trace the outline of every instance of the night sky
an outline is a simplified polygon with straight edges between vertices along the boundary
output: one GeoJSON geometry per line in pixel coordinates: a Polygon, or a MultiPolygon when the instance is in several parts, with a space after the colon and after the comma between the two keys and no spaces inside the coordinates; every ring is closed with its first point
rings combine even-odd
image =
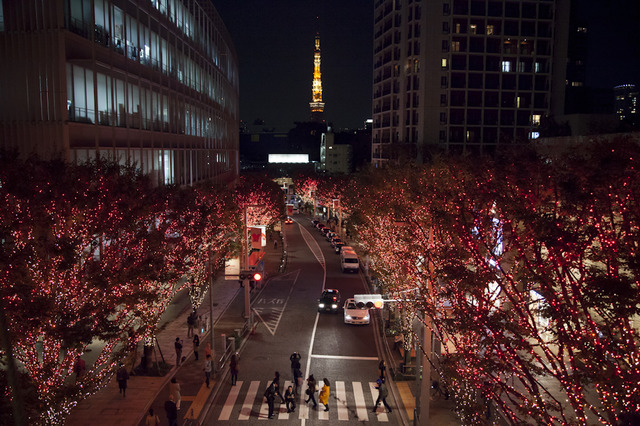
{"type": "MultiPolygon", "coordinates": [[[[371,117],[372,78],[373,4],[372,0],[212,0],[230,33],[237,51],[240,67],[240,118],[251,125],[256,119],[264,119],[264,127],[284,131],[291,129],[295,121],[308,121],[313,73],[313,54],[315,33],[319,30],[321,39],[323,98],[325,105],[325,120],[336,128],[361,128],[366,119],[371,117]]],[[[589,49],[587,61],[587,86],[608,88],[625,83],[640,84],[640,0],[573,0],[580,2],[580,16],[587,22],[589,34],[589,49]]]]}

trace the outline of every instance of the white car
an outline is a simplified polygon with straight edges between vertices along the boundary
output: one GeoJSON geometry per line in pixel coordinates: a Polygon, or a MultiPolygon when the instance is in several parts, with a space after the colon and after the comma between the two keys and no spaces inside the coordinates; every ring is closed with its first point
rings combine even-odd
{"type": "Polygon", "coordinates": [[[350,298],[345,301],[343,309],[344,313],[344,324],[369,324],[370,320],[370,316],[368,308],[357,308],[354,298],[350,298]]]}

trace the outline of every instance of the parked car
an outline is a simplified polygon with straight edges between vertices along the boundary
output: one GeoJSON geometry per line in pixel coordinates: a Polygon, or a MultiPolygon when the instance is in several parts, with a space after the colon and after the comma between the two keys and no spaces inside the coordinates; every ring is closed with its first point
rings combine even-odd
{"type": "Polygon", "coordinates": [[[340,294],[338,290],[334,289],[327,289],[322,292],[321,296],[318,300],[318,312],[335,312],[339,309],[340,301],[340,294]]]}
{"type": "Polygon", "coordinates": [[[318,221],[320,220],[314,219],[311,221],[313,226],[316,227],[317,225],[317,224],[321,223],[318,221]]]}
{"type": "Polygon", "coordinates": [[[328,231],[326,235],[326,240],[330,242],[331,242],[334,237],[337,236],[337,233],[332,231],[328,231]]]}
{"type": "Polygon", "coordinates": [[[337,242],[334,246],[335,252],[336,254],[340,254],[341,250],[341,248],[345,246],[345,243],[341,241],[339,242],[337,242]]]}
{"type": "Polygon", "coordinates": [[[293,221],[291,217],[287,217],[285,220],[285,224],[292,224],[293,222],[293,221]]]}
{"type": "Polygon", "coordinates": [[[333,246],[334,248],[337,243],[341,243],[343,242],[341,238],[337,236],[331,240],[332,247],[333,246]]]}
{"type": "Polygon", "coordinates": [[[324,227],[325,229],[325,225],[321,223],[318,223],[316,226],[317,229],[321,231],[324,227]]]}
{"type": "Polygon", "coordinates": [[[345,302],[343,309],[344,321],[345,324],[369,324],[370,320],[370,316],[368,308],[357,308],[354,298],[348,298],[345,302]]]}

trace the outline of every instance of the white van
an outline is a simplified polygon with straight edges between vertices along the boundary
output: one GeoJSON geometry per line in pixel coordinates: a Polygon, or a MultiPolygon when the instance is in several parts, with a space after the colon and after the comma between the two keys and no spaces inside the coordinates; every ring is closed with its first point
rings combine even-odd
{"type": "Polygon", "coordinates": [[[357,254],[351,250],[345,250],[344,247],[341,251],[341,264],[342,272],[359,272],[359,262],[357,254]]]}

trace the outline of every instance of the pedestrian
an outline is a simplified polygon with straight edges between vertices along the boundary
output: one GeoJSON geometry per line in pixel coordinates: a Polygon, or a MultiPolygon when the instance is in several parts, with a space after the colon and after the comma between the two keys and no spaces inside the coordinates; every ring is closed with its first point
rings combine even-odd
{"type": "Polygon", "coordinates": [[[154,412],[153,408],[149,408],[148,414],[145,419],[145,426],[160,426],[160,421],[157,415],[154,414],[154,412]]]}
{"type": "Polygon", "coordinates": [[[310,375],[307,380],[307,391],[306,389],[307,398],[304,402],[309,403],[309,401],[313,401],[314,405],[314,408],[317,407],[317,403],[315,399],[314,394],[316,390],[316,387],[317,383],[313,375],[310,375]]]}
{"type": "Polygon", "coordinates": [[[379,378],[384,378],[385,376],[386,367],[385,362],[384,360],[381,360],[379,364],[379,378]]]}
{"type": "Polygon", "coordinates": [[[124,398],[126,394],[127,382],[129,378],[129,374],[127,371],[125,366],[121,362],[119,370],[117,371],[116,378],[118,382],[119,386],[119,393],[121,393],[123,397],[124,398]]]}
{"type": "Polygon", "coordinates": [[[299,388],[301,388],[303,384],[303,376],[301,370],[297,367],[294,371],[294,390],[296,395],[298,395],[299,388]]]}
{"type": "Polygon", "coordinates": [[[211,358],[213,354],[212,353],[211,343],[209,342],[207,342],[205,349],[205,358],[208,354],[211,358]]]}
{"type": "Polygon", "coordinates": [[[294,352],[290,355],[291,369],[293,380],[293,382],[296,383],[295,378],[295,370],[296,368],[300,369],[300,362],[301,356],[298,352],[294,352]]]}
{"type": "Polygon", "coordinates": [[[386,397],[388,396],[388,392],[386,387],[384,378],[380,378],[377,382],[378,386],[376,387],[378,390],[378,397],[374,406],[373,411],[375,413],[380,402],[382,401],[385,408],[391,413],[391,408],[386,401],[386,397]]]}
{"type": "Polygon", "coordinates": [[[195,321],[195,319],[196,313],[194,309],[190,314],[187,319],[187,323],[188,327],[187,337],[192,337],[194,333],[195,321]]]}
{"type": "Polygon", "coordinates": [[[233,354],[231,357],[230,364],[231,384],[235,386],[237,381],[238,371],[238,361],[237,354],[233,354]]]}
{"type": "Polygon", "coordinates": [[[274,408],[275,392],[275,384],[271,383],[264,393],[264,396],[268,404],[268,418],[271,419],[273,415],[274,408]]]}
{"type": "Polygon", "coordinates": [[[209,388],[210,382],[210,378],[212,370],[212,364],[211,355],[207,354],[206,357],[203,370],[204,370],[205,374],[205,379],[207,388],[209,388]]]}
{"type": "Polygon", "coordinates": [[[328,401],[329,399],[330,388],[330,384],[327,378],[323,378],[323,382],[324,382],[323,386],[319,394],[319,398],[318,399],[321,404],[325,405],[325,410],[323,411],[329,411],[328,401]]]}
{"type": "Polygon", "coordinates": [[[280,374],[277,370],[274,375],[274,380],[273,378],[272,384],[274,384],[276,385],[275,389],[276,391],[276,395],[280,397],[283,404],[285,403],[285,400],[281,393],[280,388],[280,374]]]}
{"type": "Polygon", "coordinates": [[[274,249],[277,249],[278,243],[276,238],[274,241],[274,249]]]}
{"type": "Polygon", "coordinates": [[[84,360],[79,356],[81,355],[77,355],[75,360],[74,367],[74,372],[76,376],[76,381],[84,375],[86,368],[86,364],[84,360]]]}
{"type": "Polygon", "coordinates": [[[295,401],[296,399],[296,395],[294,391],[292,386],[288,386],[288,387],[285,393],[285,397],[287,412],[288,413],[294,412],[296,407],[295,401]]]}
{"type": "Polygon", "coordinates": [[[180,410],[181,400],[181,390],[180,385],[175,377],[174,376],[171,380],[170,387],[170,394],[175,402],[177,411],[178,410],[180,410]]]}
{"type": "Polygon", "coordinates": [[[179,366],[180,364],[181,359],[182,355],[182,351],[183,345],[182,346],[183,341],[178,337],[176,337],[174,344],[176,356],[176,366],[179,366]]]}
{"type": "Polygon", "coordinates": [[[177,407],[174,401],[174,399],[172,395],[170,395],[168,400],[165,403],[165,409],[167,417],[169,422],[169,426],[176,426],[178,425],[177,420],[177,407]]]}
{"type": "Polygon", "coordinates": [[[193,339],[193,348],[196,362],[199,358],[199,350],[200,340],[198,334],[194,334],[193,339]]]}

